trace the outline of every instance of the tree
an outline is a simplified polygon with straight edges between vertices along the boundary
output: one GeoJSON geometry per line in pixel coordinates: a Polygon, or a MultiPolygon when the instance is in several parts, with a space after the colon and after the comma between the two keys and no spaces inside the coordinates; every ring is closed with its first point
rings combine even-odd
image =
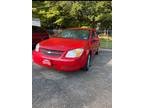
{"type": "Polygon", "coordinates": [[[112,27],[112,10],[111,1],[45,1],[41,2],[37,1],[33,1],[32,6],[32,14],[34,14],[38,16],[41,20],[42,22],[42,26],[47,27],[52,27],[54,28],[64,26],[62,27],[77,26],[83,26],[98,27],[101,29],[111,29],[112,27]]]}

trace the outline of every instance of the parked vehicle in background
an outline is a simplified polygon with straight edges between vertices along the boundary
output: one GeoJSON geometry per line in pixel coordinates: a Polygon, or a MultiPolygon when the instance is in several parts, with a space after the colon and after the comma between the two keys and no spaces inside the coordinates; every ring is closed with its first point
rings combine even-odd
{"type": "Polygon", "coordinates": [[[40,27],[36,26],[32,26],[32,49],[34,49],[37,43],[41,41],[49,38],[49,36],[46,30],[40,27]]]}
{"type": "Polygon", "coordinates": [[[33,52],[33,59],[34,63],[39,64],[37,65],[45,66],[59,70],[66,71],[74,71],[78,70],[82,68],[86,70],[88,70],[90,67],[95,54],[98,54],[99,50],[100,43],[98,35],[96,33],[96,29],[90,28],[68,28],[63,30],[55,37],[50,37],[50,38],[40,42],[37,44],[35,49],[33,52]]]}

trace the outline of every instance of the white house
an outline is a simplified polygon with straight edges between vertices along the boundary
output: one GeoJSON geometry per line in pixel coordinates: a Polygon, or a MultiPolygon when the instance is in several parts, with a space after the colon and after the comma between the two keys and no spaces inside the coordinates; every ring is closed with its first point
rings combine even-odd
{"type": "Polygon", "coordinates": [[[40,28],[41,24],[40,19],[38,18],[32,18],[32,26],[39,26],[40,28]]]}

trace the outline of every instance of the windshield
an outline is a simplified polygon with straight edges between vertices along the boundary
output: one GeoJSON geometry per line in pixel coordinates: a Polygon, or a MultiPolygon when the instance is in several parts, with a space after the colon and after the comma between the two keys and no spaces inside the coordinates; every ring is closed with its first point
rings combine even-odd
{"type": "Polygon", "coordinates": [[[58,34],[57,37],[64,38],[69,38],[78,39],[87,40],[89,37],[89,30],[64,30],[58,34]]]}

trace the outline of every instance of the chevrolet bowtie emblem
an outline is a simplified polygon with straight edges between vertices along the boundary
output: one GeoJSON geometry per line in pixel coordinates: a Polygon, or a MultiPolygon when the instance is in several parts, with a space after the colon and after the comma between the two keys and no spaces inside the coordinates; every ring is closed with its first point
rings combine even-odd
{"type": "Polygon", "coordinates": [[[49,51],[47,53],[49,54],[53,52],[49,51]]]}

